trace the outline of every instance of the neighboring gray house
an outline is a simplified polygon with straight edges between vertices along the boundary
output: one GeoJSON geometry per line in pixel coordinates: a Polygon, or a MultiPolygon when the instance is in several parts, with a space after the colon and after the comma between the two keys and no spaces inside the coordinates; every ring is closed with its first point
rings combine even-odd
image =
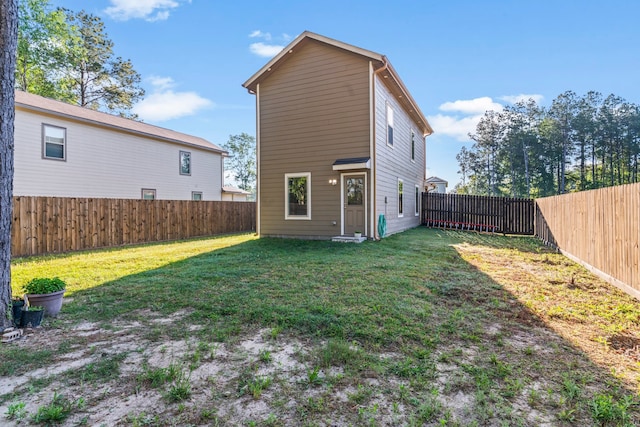
{"type": "Polygon", "coordinates": [[[65,103],[16,90],[15,109],[15,159],[14,192],[15,196],[43,196],[144,199],[203,200],[222,200],[223,174],[223,157],[228,154],[221,148],[201,138],[65,103]]]}
{"type": "Polygon", "coordinates": [[[310,32],[304,32],[243,84],[250,92],[256,95],[257,127],[257,231],[261,235],[319,239],[328,239],[341,235],[353,235],[357,230],[369,238],[378,238],[379,215],[385,215],[387,235],[420,225],[420,195],[425,187],[425,137],[433,132],[429,123],[385,56],[310,32]]]}
{"type": "Polygon", "coordinates": [[[427,178],[425,182],[425,188],[427,192],[434,193],[442,193],[442,194],[446,193],[448,182],[445,180],[438,177],[433,176],[427,178]]]}
{"type": "Polygon", "coordinates": [[[222,189],[222,200],[225,201],[244,201],[242,202],[248,201],[248,197],[251,193],[242,189],[232,186],[224,186],[222,189]]]}

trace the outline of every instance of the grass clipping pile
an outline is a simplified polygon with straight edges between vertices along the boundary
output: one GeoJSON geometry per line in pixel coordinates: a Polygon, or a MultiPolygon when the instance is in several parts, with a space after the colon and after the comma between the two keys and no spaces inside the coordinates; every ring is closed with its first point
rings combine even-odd
{"type": "MultiPolygon", "coordinates": [[[[23,339],[3,346],[0,366],[0,425],[208,426],[213,425],[279,426],[422,425],[625,426],[639,425],[638,400],[638,344],[640,311],[635,301],[531,239],[515,239],[471,233],[419,229],[376,243],[366,243],[356,250],[372,256],[359,261],[380,276],[393,267],[389,277],[398,277],[393,289],[402,289],[411,298],[392,300],[384,307],[363,292],[354,292],[352,309],[359,318],[375,319],[363,327],[382,338],[386,330],[402,336],[376,341],[371,338],[324,336],[295,329],[245,322],[225,324],[226,332],[218,339],[212,323],[191,321],[200,314],[184,306],[166,317],[147,307],[128,313],[129,321],[75,322],[63,316],[23,339]],[[409,256],[431,263],[407,273],[409,256]],[[406,257],[379,256],[386,243],[391,254],[407,249],[406,257]],[[387,311],[393,305],[403,305],[396,311],[387,311]]],[[[344,246],[294,242],[305,247],[311,259],[322,259],[320,248],[335,252],[344,246]]],[[[259,281],[281,273],[282,265],[258,277],[259,281]]],[[[233,317],[237,310],[230,306],[223,315],[233,317]]],[[[301,298],[315,298],[300,291],[301,298]]]]}

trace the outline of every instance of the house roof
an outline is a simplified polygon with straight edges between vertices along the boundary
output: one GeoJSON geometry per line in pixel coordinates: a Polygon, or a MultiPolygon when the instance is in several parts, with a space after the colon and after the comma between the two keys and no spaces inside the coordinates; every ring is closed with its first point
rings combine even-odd
{"type": "Polygon", "coordinates": [[[370,157],[358,157],[356,158],[347,158],[337,159],[333,164],[333,170],[340,170],[363,169],[370,169],[370,157]]]}
{"type": "Polygon", "coordinates": [[[448,181],[445,180],[441,178],[434,176],[430,177],[429,177],[424,181],[427,183],[439,184],[440,183],[447,185],[448,185],[448,181]]]}
{"type": "Polygon", "coordinates": [[[239,194],[243,194],[247,195],[251,194],[251,193],[245,190],[232,186],[225,186],[221,188],[224,193],[239,194]]]}
{"type": "Polygon", "coordinates": [[[433,131],[426,118],[391,64],[384,55],[348,44],[340,41],[307,31],[305,31],[294,40],[242,85],[252,93],[256,93],[258,85],[282,64],[286,61],[300,48],[311,41],[315,41],[327,44],[367,58],[372,62],[376,73],[380,74],[383,80],[398,101],[420,127],[424,136],[431,135],[433,131]]]}
{"type": "Polygon", "coordinates": [[[192,147],[196,147],[224,155],[228,154],[224,149],[202,138],[133,120],[85,108],[21,91],[15,91],[15,106],[18,108],[47,114],[125,132],[192,147]]]}

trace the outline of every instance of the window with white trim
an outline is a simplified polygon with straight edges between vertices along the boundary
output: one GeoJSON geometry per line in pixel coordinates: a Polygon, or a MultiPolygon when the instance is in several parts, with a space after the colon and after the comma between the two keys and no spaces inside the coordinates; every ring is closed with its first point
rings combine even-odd
{"type": "Polygon", "coordinates": [[[195,201],[201,201],[203,196],[203,193],[201,192],[192,191],[192,200],[195,201]]]}
{"type": "Polygon", "coordinates": [[[144,189],[143,187],[142,192],[142,199],[145,200],[155,200],[156,198],[156,190],[154,189],[144,189]]]}
{"type": "Polygon", "coordinates": [[[415,187],[415,216],[419,216],[420,214],[420,188],[417,184],[415,187]]]}
{"type": "Polygon", "coordinates": [[[393,147],[394,141],[393,135],[394,133],[394,123],[393,118],[394,112],[392,107],[388,102],[386,105],[386,113],[387,135],[387,139],[386,141],[389,146],[393,147]]]}
{"type": "Polygon", "coordinates": [[[411,142],[410,140],[411,146],[411,160],[414,161],[415,161],[415,134],[413,130],[411,130],[411,142]]]}
{"type": "Polygon", "coordinates": [[[285,219],[311,219],[311,173],[291,173],[285,175],[285,219]]]}
{"type": "Polygon", "coordinates": [[[398,217],[403,217],[403,181],[400,179],[398,179],[398,217]]]}
{"type": "Polygon", "coordinates": [[[61,127],[44,124],[42,125],[43,151],[43,158],[47,159],[62,160],[66,160],[66,129],[61,127]]]}
{"type": "Polygon", "coordinates": [[[179,153],[179,160],[180,166],[179,172],[180,170],[180,175],[191,175],[191,152],[181,151],[179,153]]]}

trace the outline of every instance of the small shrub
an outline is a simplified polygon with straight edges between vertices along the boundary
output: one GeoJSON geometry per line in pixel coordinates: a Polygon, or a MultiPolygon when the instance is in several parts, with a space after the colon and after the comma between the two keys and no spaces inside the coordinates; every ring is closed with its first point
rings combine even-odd
{"type": "Polygon", "coordinates": [[[35,423],[50,425],[59,423],[65,420],[71,413],[73,409],[72,402],[65,397],[56,393],[55,392],[52,401],[49,405],[39,407],[37,413],[33,415],[32,421],[35,423]]]}
{"type": "Polygon", "coordinates": [[[57,292],[66,289],[66,283],[61,279],[57,277],[52,278],[34,278],[29,281],[23,288],[25,293],[30,294],[47,294],[57,292]]]}
{"type": "Polygon", "coordinates": [[[26,414],[26,410],[25,408],[26,404],[23,402],[20,402],[9,405],[6,413],[6,417],[10,420],[15,420],[19,421],[25,418],[26,414]]]}
{"type": "Polygon", "coordinates": [[[628,426],[632,425],[630,416],[627,411],[634,402],[632,397],[626,396],[620,401],[616,402],[612,396],[608,394],[598,394],[593,399],[591,403],[591,410],[593,419],[603,425],[608,425],[612,424],[622,426],[628,426]]]}
{"type": "Polygon", "coordinates": [[[190,377],[181,372],[179,376],[175,379],[174,383],[170,386],[165,396],[166,399],[172,402],[180,402],[189,399],[191,396],[192,392],[190,380],[190,377]]]}

